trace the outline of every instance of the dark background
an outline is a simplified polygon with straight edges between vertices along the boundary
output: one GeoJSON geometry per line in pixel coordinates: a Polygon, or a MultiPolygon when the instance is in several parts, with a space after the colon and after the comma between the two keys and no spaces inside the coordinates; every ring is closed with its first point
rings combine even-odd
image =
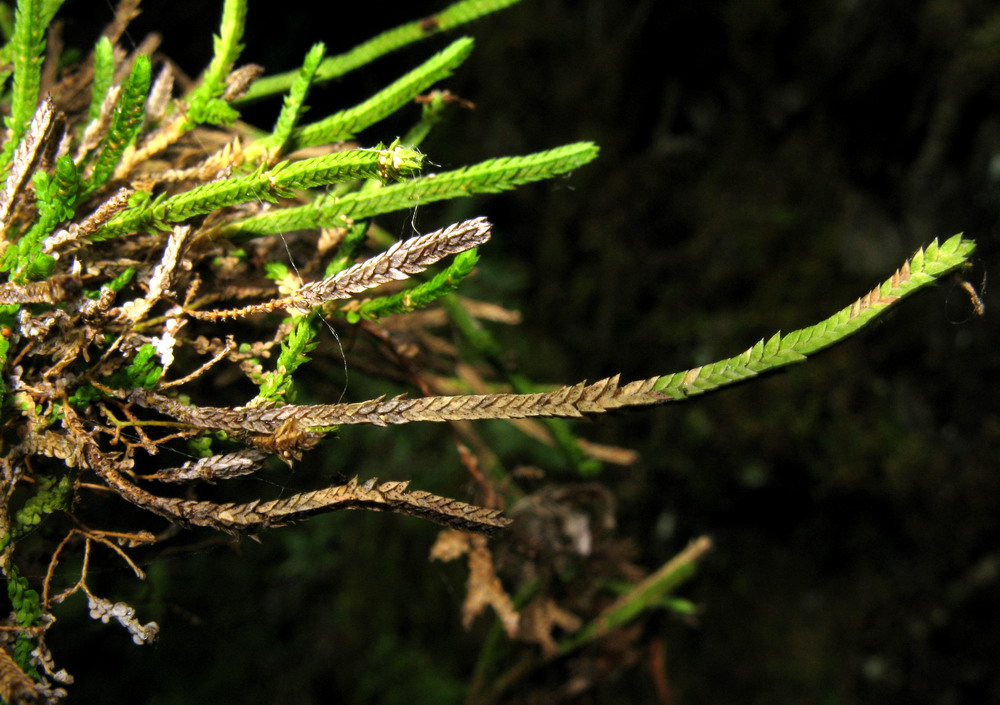
{"type": "MultiPolygon", "coordinates": [[[[997,370],[1000,353],[992,284],[1000,175],[1000,7],[983,1],[639,2],[527,0],[464,29],[478,39],[474,55],[444,86],[477,104],[476,111],[455,111],[422,147],[441,169],[586,139],[601,145],[601,158],[567,179],[417,212],[423,231],[468,214],[489,215],[497,235],[485,250],[481,292],[524,312],[524,326],[498,332],[523,370],[537,380],[570,383],[621,372],[626,379],[644,378],[735,355],[765,335],[813,324],[869,290],[929,239],[963,231],[981,244],[969,279],[986,298],[987,315],[976,319],[964,292],[951,280],[909,302],[850,341],[788,372],[685,404],[608,418],[578,428],[582,436],[642,451],[635,468],[607,467],[599,478],[617,495],[622,533],[634,539],[639,564],[656,567],[701,533],[714,537],[716,549],[683,593],[704,607],[695,624],[663,616],[652,626],[666,638],[668,678],[677,703],[950,703],[999,701],[1000,585],[997,370]]],[[[435,531],[412,520],[351,514],[323,518],[234,547],[223,544],[153,562],[140,600],[164,627],[160,645],[137,650],[122,632],[85,620],[83,604],[71,604],[49,640],[79,681],[73,702],[459,703],[487,621],[466,635],[457,617],[463,591],[461,570],[424,561],[435,531]]],[[[422,2],[397,7],[251,3],[245,58],[277,71],[296,68],[312,42],[325,41],[331,54],[445,4],[422,2]]],[[[352,434],[333,449],[338,468],[389,477],[458,476],[455,452],[434,430],[405,429],[391,445],[378,435],[352,434]]],[[[222,3],[150,2],[128,36],[137,43],[152,28],[163,32],[163,50],[194,74],[208,63],[222,3]]],[[[312,119],[353,104],[428,57],[451,37],[435,37],[313,94],[312,119]]],[[[67,33],[88,46],[111,13],[102,3],[69,2],[67,33]]],[[[593,696],[595,702],[654,701],[647,671],[638,667],[593,696]]],[[[416,117],[416,109],[363,134],[362,142],[390,141],[416,117]]],[[[249,109],[247,119],[269,126],[279,103],[249,109]]],[[[403,217],[383,223],[403,231],[403,217]]]]}

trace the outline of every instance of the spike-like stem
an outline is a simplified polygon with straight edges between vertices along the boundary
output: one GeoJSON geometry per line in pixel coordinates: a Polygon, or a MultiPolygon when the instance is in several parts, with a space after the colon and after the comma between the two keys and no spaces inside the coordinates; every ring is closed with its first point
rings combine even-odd
{"type": "Polygon", "coordinates": [[[897,301],[925,287],[965,263],[976,245],[958,234],[939,246],[937,241],[917,253],[879,287],[819,324],[761,341],[739,356],[689,370],[620,385],[618,375],[591,384],[581,383],[553,391],[525,394],[495,394],[409,398],[375,399],[358,403],[291,406],[268,409],[240,409],[187,406],[145,390],[136,390],[129,399],[196,426],[234,431],[240,430],[270,434],[291,420],[303,428],[357,424],[390,425],[421,421],[430,422],[537,417],[578,417],[626,407],[648,406],[677,400],[721,388],[800,361],[811,355],[850,336],[897,301]]]}

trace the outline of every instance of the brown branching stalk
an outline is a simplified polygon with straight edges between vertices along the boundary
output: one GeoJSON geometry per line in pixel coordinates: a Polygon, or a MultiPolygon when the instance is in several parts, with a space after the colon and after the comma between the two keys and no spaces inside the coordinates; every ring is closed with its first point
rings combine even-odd
{"type": "Polygon", "coordinates": [[[434,422],[488,419],[517,419],[531,417],[581,417],[587,414],[598,414],[623,407],[651,405],[670,401],[672,396],[652,389],[656,378],[619,385],[618,375],[590,384],[582,383],[545,393],[442,396],[414,398],[396,397],[391,399],[379,398],[360,403],[289,406],[270,409],[199,407],[182,404],[170,398],[145,390],[137,389],[130,394],[129,401],[151,408],[186,423],[201,427],[231,431],[250,431],[261,434],[274,433],[283,425],[293,422],[302,428],[359,424],[383,426],[420,422],[434,422]]]}
{"type": "MultiPolygon", "coordinates": [[[[255,501],[244,504],[220,503],[160,497],[137,486],[125,477],[117,458],[101,450],[97,442],[83,430],[79,419],[71,409],[66,409],[66,418],[70,429],[82,442],[89,465],[105,483],[125,499],[136,505],[186,526],[205,526],[227,531],[258,531],[274,526],[281,526],[316,514],[343,509],[366,509],[398,513],[421,517],[452,528],[491,533],[509,524],[510,520],[501,516],[498,510],[484,508],[425,492],[408,489],[409,482],[386,482],[379,484],[373,478],[361,484],[356,477],[345,484],[267,502],[255,501]]],[[[256,457],[244,455],[242,459],[256,457]]],[[[210,479],[202,475],[197,479],[210,479]]]]}

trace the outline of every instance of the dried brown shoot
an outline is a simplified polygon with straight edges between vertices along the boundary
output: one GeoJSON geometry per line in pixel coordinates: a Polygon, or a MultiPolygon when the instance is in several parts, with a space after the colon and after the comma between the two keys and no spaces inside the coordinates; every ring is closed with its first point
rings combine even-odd
{"type": "Polygon", "coordinates": [[[484,537],[452,531],[445,531],[440,533],[430,553],[430,558],[445,561],[455,560],[463,555],[468,555],[469,574],[466,597],[462,610],[463,625],[468,629],[475,618],[481,614],[487,606],[492,607],[508,636],[513,637],[518,633],[520,617],[510,597],[504,589],[494,567],[493,558],[484,537]]]}
{"type": "Polygon", "coordinates": [[[41,696],[35,687],[35,682],[21,670],[4,648],[0,648],[0,697],[5,702],[11,705],[17,705],[40,702],[41,696]]]}
{"type": "Polygon", "coordinates": [[[306,312],[329,301],[347,298],[389,282],[401,280],[420,272],[447,256],[469,250],[486,242],[490,238],[491,225],[482,217],[449,226],[440,230],[399,242],[383,253],[323,280],[304,285],[292,295],[244,308],[210,311],[190,311],[191,316],[207,320],[236,318],[283,309],[290,309],[306,312]]]}
{"type": "Polygon", "coordinates": [[[652,390],[655,379],[633,382],[620,387],[616,376],[590,384],[583,383],[543,393],[467,395],[414,398],[395,397],[387,400],[382,397],[359,403],[289,406],[270,409],[203,407],[188,406],[147,390],[137,389],[129,397],[129,401],[155,410],[192,425],[228,431],[247,430],[256,433],[273,433],[282,425],[293,419],[305,428],[357,424],[370,424],[382,426],[415,422],[436,422],[487,419],[514,419],[530,417],[554,417],[577,418],[587,414],[598,414],[626,406],[651,405],[669,401],[671,396],[652,390]]]}
{"type": "Polygon", "coordinates": [[[519,637],[527,641],[537,643],[542,650],[544,657],[551,658],[558,654],[559,648],[554,633],[557,628],[570,633],[578,631],[584,622],[577,616],[561,607],[550,597],[543,594],[536,597],[522,609],[519,637]]]}
{"type": "Polygon", "coordinates": [[[88,216],[78,223],[71,224],[68,228],[58,230],[44,241],[42,251],[47,254],[51,254],[64,245],[78,241],[91,235],[115,215],[123,210],[127,205],[130,196],[134,193],[134,189],[126,187],[121,187],[88,216]]]}
{"type": "Polygon", "coordinates": [[[45,140],[49,138],[54,114],[54,105],[51,98],[45,98],[36,111],[25,136],[15,152],[10,171],[0,192],[0,237],[6,247],[6,234],[15,203],[15,199],[21,192],[27,178],[34,168],[36,164],[45,140]]]}
{"type": "Polygon", "coordinates": [[[965,280],[961,280],[961,285],[968,295],[976,315],[981,317],[985,315],[985,305],[981,297],[972,284],[965,280]]]}

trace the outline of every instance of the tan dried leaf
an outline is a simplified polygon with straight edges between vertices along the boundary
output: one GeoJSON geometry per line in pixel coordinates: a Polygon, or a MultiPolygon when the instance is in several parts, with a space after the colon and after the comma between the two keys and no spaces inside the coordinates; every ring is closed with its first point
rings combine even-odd
{"type": "Polygon", "coordinates": [[[127,206],[130,196],[134,193],[133,189],[122,187],[100,205],[94,212],[79,223],[72,223],[67,228],[57,230],[44,241],[42,249],[45,253],[50,254],[64,244],[80,240],[97,231],[99,227],[127,206]]]}
{"type": "MultiPolygon", "coordinates": [[[[116,84],[106,93],[100,107],[98,118],[88,124],[77,147],[73,160],[80,163],[87,154],[97,148],[107,131],[114,108],[117,104],[122,89],[120,84],[116,84]]],[[[120,49],[116,49],[116,64],[120,49]]]]}
{"type": "Polygon", "coordinates": [[[160,299],[169,289],[175,269],[186,246],[191,232],[191,226],[175,226],[169,237],[160,261],[154,268],[150,276],[147,293],[143,298],[130,301],[121,306],[123,315],[134,323],[142,319],[145,315],[160,299]]]}
{"type": "Polygon", "coordinates": [[[102,35],[106,37],[114,44],[118,42],[131,20],[138,16],[140,12],[139,8],[140,0],[121,0],[116,7],[113,19],[105,28],[102,35]]]}
{"type": "Polygon", "coordinates": [[[430,551],[429,556],[431,560],[439,560],[443,562],[450,562],[462,556],[468,551],[470,546],[469,539],[469,535],[465,532],[449,529],[445,529],[439,533],[430,551]]]}
{"type": "Polygon", "coordinates": [[[175,76],[172,64],[166,62],[162,67],[150,90],[146,106],[146,119],[153,122],[160,120],[165,115],[172,94],[175,76]]]}
{"type": "Polygon", "coordinates": [[[290,466],[297,460],[301,459],[304,452],[313,448],[322,440],[324,434],[320,433],[310,432],[294,419],[290,419],[276,429],[273,434],[252,434],[243,438],[248,444],[259,450],[277,455],[283,461],[290,466]]]}
{"type": "Polygon", "coordinates": [[[251,84],[265,72],[264,67],[254,64],[246,64],[230,72],[226,79],[226,87],[221,99],[228,102],[235,101],[244,95],[251,84]]]}
{"type": "Polygon", "coordinates": [[[52,303],[56,303],[68,300],[77,294],[81,288],[80,279],[72,274],[65,276],[54,276],[44,280],[21,285],[9,282],[0,285],[0,304],[52,303]]]}
{"type": "Polygon", "coordinates": [[[462,608],[463,624],[467,630],[475,618],[482,613],[486,606],[491,606],[500,620],[507,635],[512,638],[517,634],[519,626],[519,616],[508,593],[504,590],[495,570],[492,555],[483,536],[474,535],[469,537],[470,546],[468,564],[470,572],[467,585],[467,595],[462,608]]]}
{"type": "Polygon", "coordinates": [[[545,657],[550,658],[556,656],[559,650],[553,632],[556,627],[569,632],[574,632],[580,629],[583,623],[579,617],[568,611],[561,608],[549,597],[545,595],[539,595],[521,610],[521,623],[519,637],[527,641],[537,643],[541,648],[545,657]]]}
{"type": "Polygon", "coordinates": [[[169,169],[155,174],[156,181],[175,182],[191,179],[199,181],[210,181],[225,175],[243,162],[243,146],[241,140],[237,136],[203,160],[192,166],[181,169],[169,169]]]}

